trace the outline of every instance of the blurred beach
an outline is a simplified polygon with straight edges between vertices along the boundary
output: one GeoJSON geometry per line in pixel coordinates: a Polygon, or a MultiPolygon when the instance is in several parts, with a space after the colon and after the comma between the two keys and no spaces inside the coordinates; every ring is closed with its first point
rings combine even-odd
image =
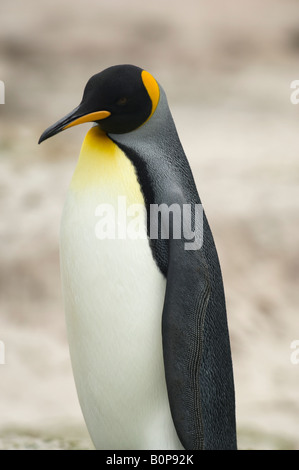
{"type": "Polygon", "coordinates": [[[295,0],[200,1],[154,0],[150,2],[78,0],[60,2],[0,0],[0,79],[5,83],[5,104],[0,104],[0,337],[5,347],[5,364],[0,364],[0,449],[93,449],[78,402],[69,359],[59,272],[59,224],[65,196],[88,124],[71,129],[38,147],[37,142],[42,131],[80,103],[85,84],[90,76],[111,65],[129,63],[137,65],[151,72],[165,89],[181,140],[189,160],[215,239],[223,273],[234,366],[237,410],[238,444],[240,449],[299,449],[299,364],[291,362],[291,343],[299,338],[298,304],[299,258],[298,230],[299,226],[299,106],[290,103],[290,83],[299,78],[299,3],[295,0]]]}

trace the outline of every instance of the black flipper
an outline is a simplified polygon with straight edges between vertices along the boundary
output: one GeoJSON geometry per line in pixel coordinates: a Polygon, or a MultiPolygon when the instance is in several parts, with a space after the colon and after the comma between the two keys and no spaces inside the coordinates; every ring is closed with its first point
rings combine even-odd
{"type": "Polygon", "coordinates": [[[175,425],[180,439],[184,447],[189,450],[202,449],[236,449],[235,400],[231,355],[221,275],[216,251],[206,219],[204,219],[203,247],[197,251],[186,251],[181,240],[169,240],[170,247],[166,294],[163,312],[163,342],[165,371],[170,405],[175,425]],[[210,254],[210,259],[206,259],[205,250],[210,254]]]}

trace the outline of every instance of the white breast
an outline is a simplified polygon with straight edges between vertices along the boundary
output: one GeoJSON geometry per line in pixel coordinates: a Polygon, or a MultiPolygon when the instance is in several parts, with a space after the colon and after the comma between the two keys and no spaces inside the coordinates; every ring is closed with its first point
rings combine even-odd
{"type": "Polygon", "coordinates": [[[125,239],[101,240],[97,238],[95,228],[98,220],[95,214],[96,207],[103,202],[114,205],[116,201],[114,194],[101,187],[85,186],[79,189],[71,187],[67,196],[61,226],[61,269],[70,351],[77,390],[84,417],[92,439],[97,449],[182,449],[171,418],[165,381],[162,351],[161,320],[166,282],[153,260],[144,225],[144,238],[136,240],[125,239]]]}

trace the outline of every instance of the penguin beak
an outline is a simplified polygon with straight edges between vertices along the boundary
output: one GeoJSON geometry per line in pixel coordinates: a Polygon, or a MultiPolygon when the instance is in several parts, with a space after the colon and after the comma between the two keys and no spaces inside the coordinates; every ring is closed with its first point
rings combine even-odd
{"type": "Polygon", "coordinates": [[[45,140],[55,135],[64,130],[77,125],[84,123],[98,121],[107,118],[112,114],[110,112],[105,110],[96,112],[88,113],[82,113],[81,107],[80,105],[64,117],[51,126],[46,129],[42,134],[38,142],[39,144],[45,140]]]}

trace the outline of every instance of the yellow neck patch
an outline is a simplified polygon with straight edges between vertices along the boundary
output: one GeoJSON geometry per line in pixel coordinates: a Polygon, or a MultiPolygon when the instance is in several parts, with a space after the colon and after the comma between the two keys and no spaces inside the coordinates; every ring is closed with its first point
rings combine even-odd
{"type": "Polygon", "coordinates": [[[142,80],[152,102],[152,108],[151,113],[147,120],[149,120],[155,111],[159,102],[160,94],[159,86],[157,82],[152,75],[148,72],[144,70],[143,70],[141,74],[142,80]]]}
{"type": "Polygon", "coordinates": [[[144,200],[134,167],[131,162],[124,153],[98,126],[94,126],[88,132],[83,143],[77,165],[70,185],[70,189],[77,192],[95,190],[104,195],[109,194],[116,197],[120,195],[126,196],[129,204],[136,203],[144,204],[144,200]]]}

